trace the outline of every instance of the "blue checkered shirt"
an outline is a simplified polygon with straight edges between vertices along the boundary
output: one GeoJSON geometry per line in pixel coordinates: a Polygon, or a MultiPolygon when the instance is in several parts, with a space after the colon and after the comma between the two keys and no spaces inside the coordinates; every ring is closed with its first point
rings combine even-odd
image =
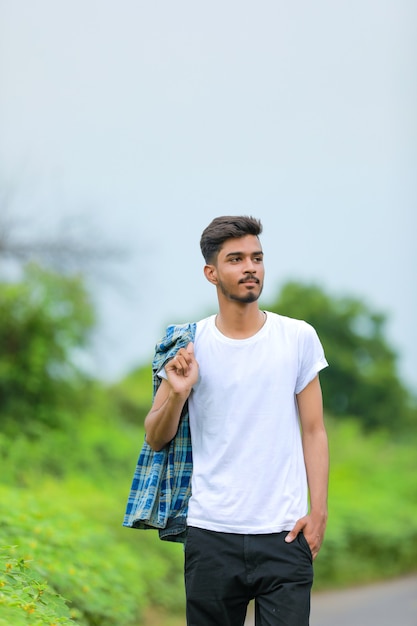
{"type": "MultiPolygon", "coordinates": [[[[183,409],[177,433],[173,440],[161,451],[155,452],[145,441],[140,452],[129,495],[123,525],[131,528],[144,529],[157,528],[161,539],[177,542],[184,542],[186,534],[186,521],[189,499],[191,492],[192,455],[187,401],[183,409]]],[[[153,379],[153,397],[159,387],[161,380],[158,373],[180,348],[185,347],[195,339],[196,323],[178,325],[172,325],[168,327],[164,338],[157,344],[152,365],[153,379]]]]}

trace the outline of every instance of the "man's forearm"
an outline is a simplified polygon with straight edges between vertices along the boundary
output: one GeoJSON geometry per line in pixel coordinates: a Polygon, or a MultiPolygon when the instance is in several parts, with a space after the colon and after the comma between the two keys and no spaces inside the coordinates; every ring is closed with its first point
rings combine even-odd
{"type": "Polygon", "coordinates": [[[308,433],[303,434],[303,447],[310,498],[310,508],[311,512],[319,516],[327,517],[328,480],[329,476],[329,460],[328,441],[326,432],[324,427],[308,433]]]}
{"type": "Polygon", "coordinates": [[[156,451],[163,449],[173,438],[177,432],[182,410],[187,399],[187,395],[176,393],[169,389],[162,399],[157,397],[155,402],[152,408],[146,417],[144,423],[147,443],[156,451]]]}

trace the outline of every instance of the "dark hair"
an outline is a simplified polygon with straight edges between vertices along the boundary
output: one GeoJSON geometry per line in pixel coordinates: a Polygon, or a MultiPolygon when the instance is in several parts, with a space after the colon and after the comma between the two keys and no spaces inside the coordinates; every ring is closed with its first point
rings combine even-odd
{"type": "Polygon", "coordinates": [[[234,238],[240,238],[249,235],[259,236],[262,231],[262,226],[261,221],[250,216],[222,216],[214,219],[205,229],[202,234],[200,241],[200,249],[207,264],[212,263],[226,240],[234,238]]]}

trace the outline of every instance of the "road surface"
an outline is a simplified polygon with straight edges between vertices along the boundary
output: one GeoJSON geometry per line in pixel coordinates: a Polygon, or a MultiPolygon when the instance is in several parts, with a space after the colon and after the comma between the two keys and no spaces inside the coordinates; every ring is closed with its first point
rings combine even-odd
{"type": "MultiPolygon", "coordinates": [[[[417,575],[390,581],[341,591],[323,592],[313,593],[310,626],[417,626],[417,575]]],[[[245,626],[254,626],[253,611],[249,610],[245,626]]]]}

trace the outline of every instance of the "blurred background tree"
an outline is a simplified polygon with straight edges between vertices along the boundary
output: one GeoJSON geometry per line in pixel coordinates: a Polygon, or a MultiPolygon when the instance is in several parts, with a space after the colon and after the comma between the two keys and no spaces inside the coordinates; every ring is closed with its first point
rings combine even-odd
{"type": "Polygon", "coordinates": [[[3,262],[12,264],[16,268],[23,268],[29,263],[36,263],[43,267],[55,270],[61,274],[68,274],[81,273],[85,276],[90,275],[109,275],[110,266],[114,266],[116,261],[125,260],[126,256],[120,248],[103,241],[99,228],[89,223],[81,216],[67,216],[61,217],[55,227],[48,223],[48,235],[43,234],[42,224],[37,220],[30,221],[20,218],[12,217],[12,199],[8,197],[0,198],[0,258],[3,262]]]}
{"type": "Polygon", "coordinates": [[[336,416],[349,416],[358,418],[366,429],[385,428],[392,432],[400,432],[411,426],[412,419],[416,417],[416,405],[411,393],[402,382],[398,374],[397,355],[389,345],[385,335],[386,315],[373,311],[363,301],[350,297],[337,298],[329,295],[319,286],[288,282],[282,289],[277,298],[270,308],[277,313],[305,320],[315,328],[323,344],[330,367],[323,372],[321,379],[326,408],[328,412],[336,416]]]}
{"type": "Polygon", "coordinates": [[[93,285],[99,275],[101,280],[112,280],[110,271],[114,271],[117,262],[124,258],[120,250],[102,241],[99,231],[84,227],[82,220],[72,218],[61,221],[56,231],[49,229],[47,236],[39,232],[39,226],[10,217],[10,199],[6,197],[1,203],[0,230],[0,408],[1,431],[9,433],[41,434],[45,426],[60,429],[69,428],[80,414],[80,407],[86,403],[86,390],[91,381],[81,364],[87,355],[97,323],[97,316],[93,285]]]}
{"type": "Polygon", "coordinates": [[[86,347],[90,333],[94,326],[95,318],[92,304],[82,280],[81,276],[63,276],[30,263],[24,270],[22,278],[19,282],[0,282],[0,412],[3,431],[15,430],[35,434],[43,424],[60,429],[73,416],[79,400],[83,377],[76,365],[77,352],[86,347]]]}

